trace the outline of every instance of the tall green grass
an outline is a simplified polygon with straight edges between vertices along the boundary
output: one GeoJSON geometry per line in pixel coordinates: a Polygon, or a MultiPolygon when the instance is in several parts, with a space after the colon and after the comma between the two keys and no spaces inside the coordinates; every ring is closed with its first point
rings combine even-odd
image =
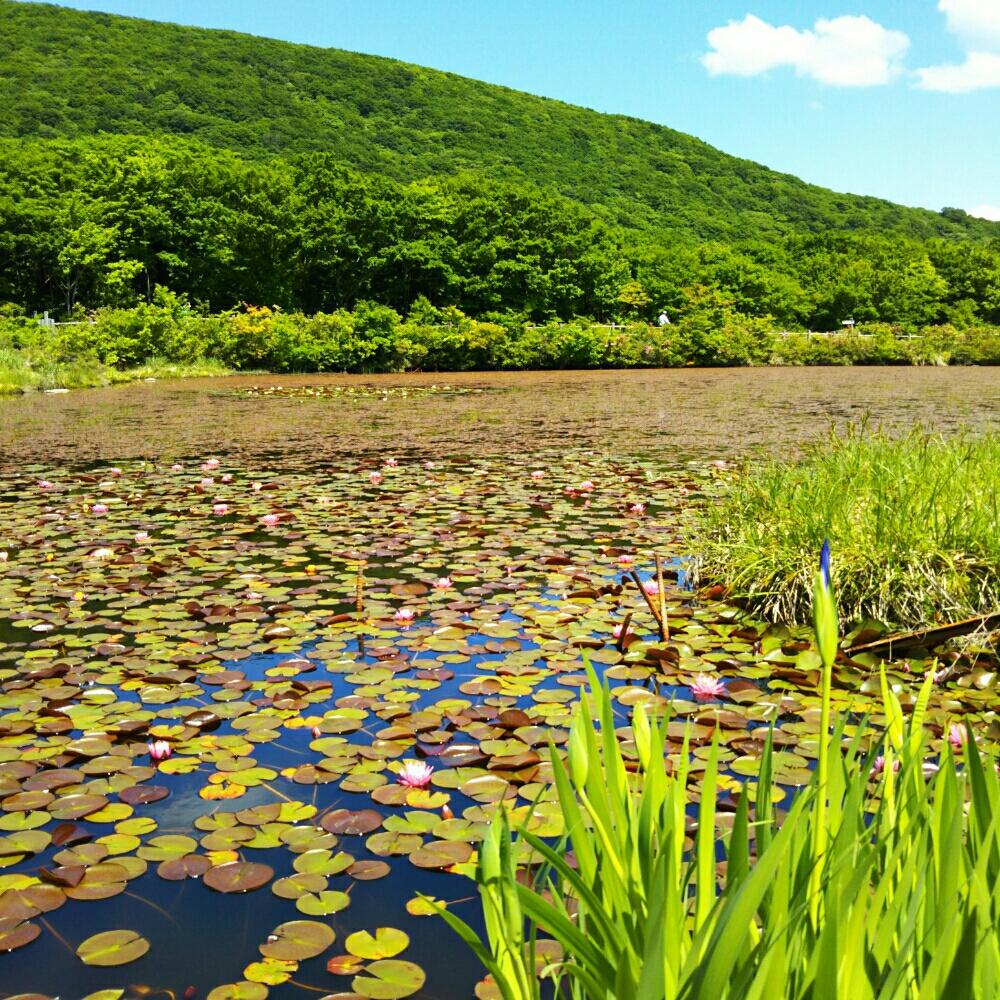
{"type": "Polygon", "coordinates": [[[206,359],[185,363],[171,361],[160,358],[151,358],[142,365],[122,370],[103,364],[95,358],[83,357],[69,361],[58,360],[38,351],[0,347],[0,395],[10,395],[59,388],[76,389],[103,386],[149,378],[180,378],[224,375],[231,373],[222,362],[206,359]]]}
{"type": "Polygon", "coordinates": [[[916,430],[899,439],[861,427],[811,445],[800,460],[773,460],[748,467],[718,500],[701,509],[695,529],[699,578],[723,581],[757,613],[774,620],[797,623],[807,619],[812,582],[806,567],[824,538],[830,538],[838,554],[837,588],[843,615],[854,622],[866,618],[893,624],[913,625],[992,611],[1000,607],[1000,433],[944,438],[916,430]]]}
{"type": "MultiPolygon", "coordinates": [[[[558,798],[567,833],[554,845],[522,829],[514,840],[502,809],[481,846],[476,873],[486,922],[485,941],[447,909],[438,912],[480,957],[492,980],[491,989],[505,1000],[537,1000],[544,995],[537,968],[555,981],[555,995],[580,1000],[825,1000],[994,1000],[1000,993],[1000,790],[995,761],[980,753],[970,732],[957,760],[946,742],[937,768],[930,773],[923,721],[933,679],[924,681],[908,723],[882,675],[886,729],[880,734],[861,724],[848,739],[844,719],[820,736],[820,767],[781,818],[772,807],[772,740],[767,741],[757,784],[744,787],[727,833],[718,827],[715,794],[720,748],[716,735],[697,793],[697,831],[689,844],[686,819],[693,777],[686,738],[676,765],[667,766],[666,724],[636,707],[630,729],[640,761],[637,774],[630,770],[620,748],[609,691],[590,670],[591,698],[583,697],[572,727],[566,761],[550,746],[558,798]],[[868,742],[883,750],[885,767],[872,777],[868,742]],[[519,878],[516,859],[527,855],[535,862],[531,878],[519,878]]],[[[836,650],[836,616],[829,585],[817,580],[817,636],[827,678],[836,650]]],[[[829,683],[824,683],[823,720],[829,719],[829,683]]]]}

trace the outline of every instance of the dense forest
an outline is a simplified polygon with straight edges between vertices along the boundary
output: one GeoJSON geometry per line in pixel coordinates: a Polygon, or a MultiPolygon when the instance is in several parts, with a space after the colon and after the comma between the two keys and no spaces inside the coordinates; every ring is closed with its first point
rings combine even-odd
{"type": "Polygon", "coordinates": [[[184,293],[205,311],[225,310],[243,302],[325,313],[371,299],[407,314],[419,297],[476,316],[516,313],[538,321],[556,317],[650,318],[663,308],[680,317],[714,297],[746,316],[770,317],[780,326],[835,330],[846,316],[912,327],[943,322],[964,325],[1000,322],[1000,245],[940,238],[918,241],[895,235],[829,233],[796,235],[738,243],[655,241],[637,232],[610,227],[577,203],[524,183],[499,182],[471,172],[405,183],[349,170],[328,153],[255,160],[178,138],[106,137],[50,141],[0,140],[0,302],[67,313],[78,307],[127,306],[151,299],[158,286],[184,293]]]}
{"type": "Polygon", "coordinates": [[[904,208],[883,200],[835,193],[721,152],[688,135],[643,121],[589,110],[393,60],[242,35],[0,0],[0,52],[2,107],[0,135],[11,137],[74,137],[104,133],[183,136],[262,158],[278,153],[323,152],[353,169],[407,181],[474,170],[490,178],[529,182],[586,205],[603,221],[678,239],[748,239],[805,231],[878,229],[912,237],[998,235],[1000,227],[954,210],[942,213],[904,208]]]}
{"type": "Polygon", "coordinates": [[[651,319],[663,308],[676,319],[718,308],[788,328],[835,330],[845,318],[916,328],[945,322],[958,327],[1000,323],[1000,227],[949,208],[936,213],[831,192],[731,157],[678,132],[388,60],[243,36],[0,0],[0,306],[9,314],[47,309],[60,316],[103,307],[132,308],[170,289],[203,313],[252,304],[311,314],[376,302],[406,315],[420,302],[488,320],[651,319]]]}

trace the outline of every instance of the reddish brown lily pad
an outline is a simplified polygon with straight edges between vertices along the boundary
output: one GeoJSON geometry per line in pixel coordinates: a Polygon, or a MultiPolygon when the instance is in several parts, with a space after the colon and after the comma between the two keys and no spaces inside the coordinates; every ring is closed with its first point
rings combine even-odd
{"type": "Polygon", "coordinates": [[[345,809],[337,809],[325,815],[321,821],[321,826],[329,832],[338,835],[363,835],[371,832],[382,825],[383,816],[373,809],[353,811],[345,809]]]}
{"type": "Polygon", "coordinates": [[[390,864],[380,861],[363,859],[355,862],[351,867],[347,869],[347,873],[355,880],[364,881],[376,880],[386,876],[391,872],[390,864]]]}
{"type": "Polygon", "coordinates": [[[258,889],[267,884],[273,877],[275,871],[269,866],[261,863],[243,862],[232,862],[210,869],[203,877],[204,884],[221,893],[244,893],[258,889]]]}
{"type": "Polygon", "coordinates": [[[34,941],[40,935],[40,928],[36,924],[26,921],[13,918],[0,919],[0,952],[10,952],[34,941]]]}
{"type": "Polygon", "coordinates": [[[409,855],[411,863],[417,867],[431,869],[443,869],[455,864],[463,863],[469,860],[473,852],[471,845],[460,841],[452,841],[440,840],[431,842],[409,855]]]}
{"type": "Polygon", "coordinates": [[[121,801],[131,805],[149,804],[162,800],[170,794],[169,789],[164,786],[140,784],[123,789],[119,794],[121,801]]]}

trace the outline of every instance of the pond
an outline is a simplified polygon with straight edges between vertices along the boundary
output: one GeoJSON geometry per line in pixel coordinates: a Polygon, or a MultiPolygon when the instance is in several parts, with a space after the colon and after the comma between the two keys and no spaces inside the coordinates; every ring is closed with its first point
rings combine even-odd
{"type": "MultiPolygon", "coordinates": [[[[685,587],[685,518],[729,474],[714,463],[796,446],[836,425],[863,418],[898,429],[997,426],[1000,409],[997,375],[990,370],[909,368],[434,375],[329,378],[251,377],[143,385],[0,401],[0,990],[66,998],[372,996],[469,997],[482,972],[441,920],[420,914],[418,892],[436,897],[478,927],[472,867],[476,842],[500,801],[543,836],[560,833],[551,793],[548,740],[561,745],[584,677],[583,653],[613,686],[626,753],[630,705],[674,703],[676,739],[690,723],[697,767],[715,725],[723,732],[722,809],[756,768],[762,725],[777,721],[777,777],[788,790],[806,781],[815,756],[817,661],[804,633],[768,627],[685,587]],[[668,638],[658,635],[654,560],[661,556],[668,638]]],[[[930,723],[959,711],[976,721],[996,707],[995,688],[972,663],[943,680],[930,723]]],[[[859,712],[870,705],[869,664],[859,662],[838,679],[837,708],[859,712]]]]}

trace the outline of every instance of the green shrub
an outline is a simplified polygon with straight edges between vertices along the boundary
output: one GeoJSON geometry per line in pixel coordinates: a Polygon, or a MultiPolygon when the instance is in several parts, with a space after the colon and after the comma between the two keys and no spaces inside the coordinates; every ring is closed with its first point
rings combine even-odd
{"type": "Polygon", "coordinates": [[[184,299],[160,288],[152,301],[127,309],[107,308],[51,330],[26,317],[0,315],[0,346],[23,352],[29,364],[66,363],[79,359],[123,370],[136,367],[154,356],[177,364],[196,365],[208,358],[236,370],[375,373],[412,370],[459,371],[574,369],[792,364],[1000,364],[1000,327],[982,327],[959,330],[950,326],[926,327],[916,337],[904,337],[902,328],[874,323],[863,328],[867,335],[777,335],[767,317],[750,317],[734,312],[727,298],[708,288],[692,294],[689,312],[674,325],[659,327],[636,321],[624,326],[599,325],[585,319],[532,325],[513,313],[495,313],[477,321],[453,307],[436,308],[419,298],[405,323],[393,309],[363,300],[353,309],[308,315],[255,305],[212,316],[198,315],[184,299]]]}

